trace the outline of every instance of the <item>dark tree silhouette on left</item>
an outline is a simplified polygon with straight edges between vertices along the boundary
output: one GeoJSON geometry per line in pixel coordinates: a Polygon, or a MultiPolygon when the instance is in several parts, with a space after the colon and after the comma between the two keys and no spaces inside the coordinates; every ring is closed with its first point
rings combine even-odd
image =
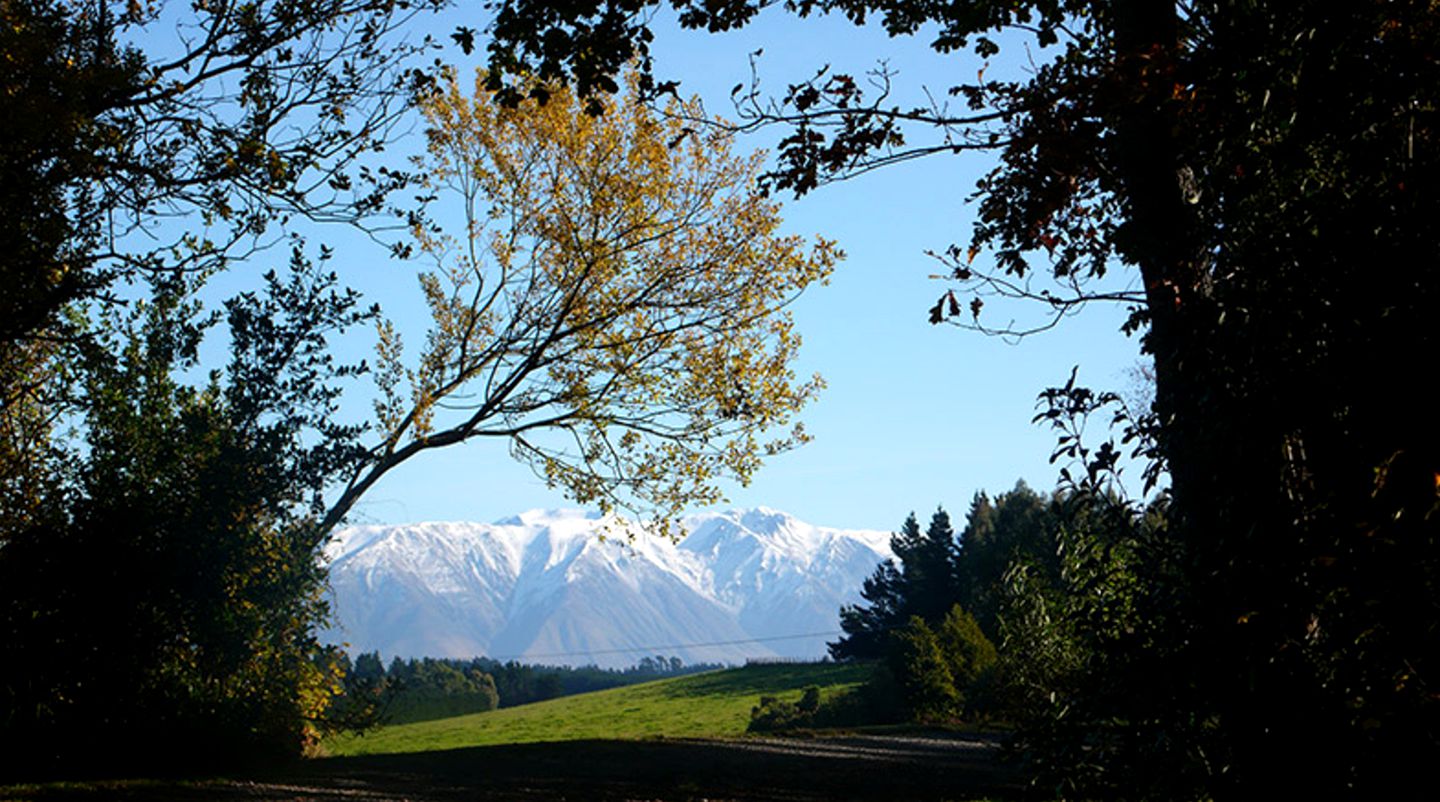
{"type": "Polygon", "coordinates": [[[0,748],[4,772],[47,773],[297,754],[315,738],[334,676],[332,656],[314,641],[314,625],[324,614],[312,510],[324,479],[353,456],[353,429],[331,421],[336,383],[360,369],[333,361],[326,337],[371,316],[318,260],[293,238],[289,266],[267,276],[262,290],[235,298],[218,315],[200,315],[192,297],[205,278],[290,237],[297,219],[366,226],[411,176],[369,164],[430,74],[416,59],[436,43],[404,34],[407,19],[444,5],[444,0],[337,0],[174,4],[77,0],[11,0],[0,4],[0,213],[0,515],[0,748]],[[227,320],[234,348],[230,364],[191,388],[177,378],[195,370],[200,337],[221,319],[227,320]]]}

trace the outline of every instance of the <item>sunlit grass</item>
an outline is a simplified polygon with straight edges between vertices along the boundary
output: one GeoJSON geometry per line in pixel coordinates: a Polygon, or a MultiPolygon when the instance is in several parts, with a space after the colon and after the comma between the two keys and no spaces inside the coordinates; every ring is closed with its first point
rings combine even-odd
{"type": "Polygon", "coordinates": [[[700,674],[578,695],[489,712],[383,728],[361,736],[341,736],[328,741],[325,748],[332,756],[416,752],[489,745],[593,739],[631,739],[661,737],[731,737],[743,734],[750,719],[750,711],[762,694],[796,698],[806,686],[819,686],[826,697],[857,686],[868,678],[870,667],[861,665],[815,664],[756,666],[700,674]]]}

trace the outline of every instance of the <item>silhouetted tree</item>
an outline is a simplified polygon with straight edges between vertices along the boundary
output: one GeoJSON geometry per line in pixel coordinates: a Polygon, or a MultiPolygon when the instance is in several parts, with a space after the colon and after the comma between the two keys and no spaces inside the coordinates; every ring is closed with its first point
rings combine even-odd
{"type": "Polygon", "coordinates": [[[841,639],[827,646],[831,657],[838,660],[875,658],[882,655],[890,632],[901,621],[903,577],[892,559],[885,559],[871,576],[864,580],[860,594],[866,603],[842,606],[840,613],[840,625],[845,634],[841,639]]]}
{"type": "Polygon", "coordinates": [[[998,636],[998,617],[1001,605],[1001,590],[1006,572],[1018,561],[1027,562],[1048,577],[1056,570],[1057,527],[1061,517],[1055,511],[1060,499],[1039,495],[1022,480],[1009,492],[1000,494],[992,501],[983,493],[978,494],[972,502],[965,529],[961,533],[954,565],[959,592],[952,598],[975,616],[982,629],[992,637],[998,636]]]}
{"type": "Polygon", "coordinates": [[[954,535],[944,509],[938,509],[923,534],[913,513],[909,515],[898,532],[892,535],[890,545],[900,564],[887,558],[862,585],[861,596],[868,603],[841,607],[841,628],[847,633],[841,640],[829,645],[829,653],[836,659],[879,657],[886,653],[889,634],[915,615],[938,623],[955,599],[956,591],[953,565],[954,535]]]}
{"type": "Polygon", "coordinates": [[[314,503],[335,463],[345,460],[355,429],[332,424],[334,381],[353,371],[326,352],[326,335],[368,319],[369,313],[297,250],[289,278],[269,275],[267,292],[238,297],[227,308],[234,350],[229,366],[200,388],[186,386],[174,376],[194,366],[206,319],[197,317],[186,287],[161,284],[154,299],[115,320],[84,366],[84,441],[48,514],[9,533],[0,550],[0,689],[0,741],[14,768],[34,772],[81,765],[138,768],[169,761],[209,762],[295,754],[317,741],[319,723],[340,676],[333,653],[317,644],[314,630],[326,613],[322,570],[314,548],[314,503]]]}
{"type": "Polygon", "coordinates": [[[954,603],[958,595],[954,563],[957,545],[955,535],[948,513],[937,507],[917,548],[909,560],[905,562],[905,571],[909,592],[909,605],[912,612],[929,622],[938,623],[954,603]]]}
{"type": "Polygon", "coordinates": [[[373,651],[361,654],[355,658],[353,669],[347,676],[352,679],[364,682],[373,682],[385,678],[385,669],[378,652],[373,651]]]}
{"type": "Polygon", "coordinates": [[[422,76],[407,61],[429,47],[422,37],[406,43],[395,26],[427,3],[384,0],[177,4],[82,0],[16,0],[0,4],[0,210],[8,221],[0,238],[0,522],[0,742],[6,768],[34,772],[107,763],[133,770],[149,763],[297,753],[313,742],[337,681],[339,656],[314,642],[314,627],[325,615],[314,508],[323,487],[356,456],[355,428],[335,422],[335,384],[361,369],[337,364],[326,350],[326,336],[370,317],[330,276],[307,262],[302,242],[279,236],[295,218],[363,224],[409,176],[359,163],[382,148],[422,76]],[[192,303],[202,279],[278,241],[293,243],[292,264],[208,316],[192,303]],[[228,322],[232,359],[206,377],[196,369],[200,338],[218,319],[228,322]]]}
{"type": "MultiPolygon", "coordinates": [[[[1130,679],[1138,690],[1115,714],[1149,731],[1132,739],[1135,750],[1185,743],[1172,754],[1204,774],[1197,787],[1155,794],[1302,794],[1344,787],[1377,796],[1440,756],[1440,700],[1431,694],[1440,654],[1430,612],[1440,607],[1440,520],[1434,514],[1440,445],[1429,420],[1428,372],[1412,356],[1435,350],[1440,244],[1432,232],[1440,195],[1422,190],[1440,175],[1435,107],[1440,104],[1440,60],[1433,58],[1440,13],[1432,3],[1268,3],[1065,0],[1054,2],[879,3],[872,0],[819,0],[789,5],[800,14],[829,10],[882,25],[891,35],[925,34],[942,53],[969,47],[986,59],[1008,44],[1001,32],[1027,37],[1036,65],[1019,80],[984,79],[949,90],[968,108],[901,109],[864,95],[864,82],[823,71],[751,118],[793,126],[781,144],[774,185],[801,190],[918,155],[991,148],[1001,161],[979,184],[977,223],[970,239],[940,257],[969,300],[945,293],[930,318],[987,330],[986,298],[1030,298],[1042,319],[1008,328],[1015,334],[1047,328],[1090,300],[1125,302],[1155,367],[1154,409],[1121,414],[1155,437],[1140,444],[1153,481],[1168,469],[1172,495],[1169,536],[1180,544],[1178,585],[1159,595],[1186,610],[1184,627],[1149,651],[1150,667],[1130,679]],[[1159,713],[1142,709],[1164,690],[1172,701],[1159,713]],[[1134,271],[1131,282],[1103,283],[1116,267],[1134,271]],[[1032,280],[1040,270],[1057,280],[1048,287],[1032,280]]],[[[506,81],[499,69],[572,77],[583,88],[604,90],[614,66],[647,53],[651,1],[557,8],[530,0],[509,0],[499,5],[490,51],[496,85],[506,81]]],[[[684,26],[720,31],[746,24],[761,10],[756,0],[672,1],[684,26]]],[[[1118,396],[1090,392],[1072,382],[1051,395],[1051,421],[1077,410],[1114,412],[1118,396]]],[[[1071,440],[1061,446],[1085,464],[1072,479],[1094,483],[1118,465],[1119,443],[1090,444],[1082,454],[1071,440]]]]}

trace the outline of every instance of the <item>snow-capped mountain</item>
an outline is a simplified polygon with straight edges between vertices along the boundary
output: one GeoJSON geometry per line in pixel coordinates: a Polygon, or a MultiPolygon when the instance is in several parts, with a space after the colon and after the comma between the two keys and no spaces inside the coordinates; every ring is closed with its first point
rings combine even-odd
{"type": "Polygon", "coordinates": [[[836,631],[840,605],[856,601],[861,583],[890,552],[887,532],[818,527],[764,507],[686,517],[679,542],[646,533],[632,523],[575,511],[532,511],[491,524],[449,523],[349,527],[326,547],[337,627],[326,635],[358,652],[377,650],[385,656],[469,657],[479,655],[536,662],[625,666],[653,652],[678,656],[687,662],[739,662],[752,656],[820,657],[828,636],[791,639],[787,636],[836,631]]]}

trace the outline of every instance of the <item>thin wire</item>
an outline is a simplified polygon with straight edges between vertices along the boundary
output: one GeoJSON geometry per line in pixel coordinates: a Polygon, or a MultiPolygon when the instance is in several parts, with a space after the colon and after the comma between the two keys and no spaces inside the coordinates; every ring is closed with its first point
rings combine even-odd
{"type": "Polygon", "coordinates": [[[691,643],[586,651],[490,656],[485,656],[491,660],[502,661],[524,659],[529,660],[546,658],[616,654],[643,652],[657,652],[663,650],[724,646],[832,636],[846,634],[840,630],[780,636],[700,643],[691,643]]]}

